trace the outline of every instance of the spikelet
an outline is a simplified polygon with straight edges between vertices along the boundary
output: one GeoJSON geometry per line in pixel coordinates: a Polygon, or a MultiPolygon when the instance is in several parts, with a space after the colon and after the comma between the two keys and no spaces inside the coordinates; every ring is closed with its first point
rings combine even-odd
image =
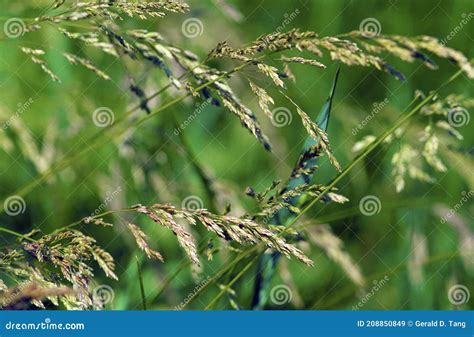
{"type": "Polygon", "coordinates": [[[254,115],[252,111],[245,106],[239,101],[232,97],[220,96],[221,99],[225,107],[227,108],[237,116],[240,118],[241,124],[253,134],[259,142],[263,145],[265,149],[270,150],[271,146],[268,139],[262,132],[262,130],[254,115]]]}
{"type": "Polygon", "coordinates": [[[409,258],[407,262],[407,269],[410,282],[415,286],[420,286],[424,284],[425,280],[423,269],[424,264],[428,261],[428,256],[429,256],[427,244],[427,236],[417,230],[413,230],[411,237],[411,246],[410,251],[409,258]]]}
{"type": "Polygon", "coordinates": [[[271,78],[275,85],[280,87],[285,88],[285,84],[284,83],[281,79],[278,73],[278,69],[272,66],[267,65],[263,63],[258,63],[257,67],[263,74],[271,78]]]}
{"type": "Polygon", "coordinates": [[[269,107],[270,104],[273,105],[274,101],[272,97],[268,95],[266,91],[262,88],[259,87],[252,82],[250,80],[249,83],[253,92],[257,95],[259,104],[261,108],[267,116],[271,119],[273,118],[272,113],[269,107]]]}
{"type": "MultiPolygon", "coordinates": [[[[141,2],[119,1],[112,1],[108,2],[76,2],[70,7],[64,10],[63,14],[51,16],[43,16],[36,19],[41,22],[48,21],[56,23],[60,23],[66,21],[78,21],[90,19],[94,19],[123,20],[121,15],[125,15],[129,17],[136,17],[143,20],[150,18],[160,18],[166,15],[165,11],[183,13],[189,9],[188,5],[184,3],[172,1],[159,1],[141,2]]],[[[65,3],[62,0],[54,4],[59,7],[65,3]]]]}
{"type": "Polygon", "coordinates": [[[301,57],[290,57],[282,56],[281,59],[281,61],[283,61],[287,63],[296,63],[306,65],[310,65],[325,69],[326,67],[325,65],[315,60],[306,59],[301,57]]]}
{"type": "Polygon", "coordinates": [[[118,278],[114,272],[115,267],[115,263],[113,258],[110,254],[100,247],[98,246],[93,246],[91,250],[92,255],[106,275],[108,277],[115,280],[118,280],[118,278]]]}
{"type": "Polygon", "coordinates": [[[359,266],[355,263],[351,257],[343,248],[343,243],[340,238],[334,235],[329,227],[325,225],[319,225],[314,227],[308,231],[309,237],[309,241],[313,243],[324,251],[326,255],[338,265],[357,286],[361,288],[365,286],[365,281],[359,266]]]}
{"type": "Polygon", "coordinates": [[[91,61],[69,53],[64,53],[63,55],[65,56],[68,61],[72,64],[79,64],[83,66],[89,70],[93,72],[101,78],[105,80],[110,80],[110,77],[102,71],[93,65],[91,61]]]}
{"type": "Polygon", "coordinates": [[[162,17],[166,15],[161,10],[184,13],[185,11],[189,10],[189,6],[184,3],[173,1],[162,1],[140,2],[117,2],[115,5],[118,11],[122,11],[126,14],[131,17],[137,16],[144,20],[148,17],[162,17]]]}
{"type": "Polygon", "coordinates": [[[421,169],[417,158],[419,158],[419,154],[417,151],[407,144],[404,144],[401,148],[392,158],[392,163],[393,167],[392,174],[393,175],[397,192],[401,192],[405,187],[405,177],[407,174],[410,178],[424,182],[433,182],[434,180],[431,176],[426,173],[421,169]]]}
{"type": "Polygon", "coordinates": [[[73,288],[77,290],[77,295],[66,299],[67,303],[72,306],[77,302],[81,307],[86,308],[92,305],[92,298],[89,292],[89,284],[93,276],[93,270],[90,264],[90,260],[96,260],[99,266],[109,278],[118,279],[114,272],[115,264],[111,255],[107,252],[95,244],[95,240],[91,237],[87,236],[76,230],[65,230],[52,234],[43,236],[37,240],[32,242],[22,242],[22,253],[15,251],[9,255],[3,254],[0,260],[0,264],[7,264],[12,271],[23,278],[43,283],[52,282],[55,284],[51,279],[58,280],[58,274],[61,280],[71,283],[73,288]],[[39,262],[41,266],[50,264],[55,269],[50,271],[41,267],[41,272],[37,269],[29,269],[19,272],[17,266],[21,266],[28,257],[33,257],[39,262]]]}
{"type": "Polygon", "coordinates": [[[158,252],[150,248],[148,243],[147,242],[147,237],[146,235],[137,225],[133,224],[128,224],[128,226],[130,230],[135,238],[137,244],[140,249],[143,250],[150,259],[155,259],[159,260],[163,262],[164,261],[162,255],[158,252]]]}
{"type": "MultiPolygon", "coordinates": [[[[207,61],[213,58],[229,58],[240,62],[244,62],[244,66],[256,66],[257,70],[269,78],[276,87],[285,88],[284,78],[295,79],[287,63],[296,63],[326,68],[320,61],[299,56],[287,56],[282,54],[289,51],[311,53],[317,57],[321,57],[328,53],[332,59],[351,66],[355,65],[374,68],[387,72],[400,79],[404,79],[403,75],[378,55],[386,52],[406,62],[420,60],[430,68],[436,68],[435,63],[421,51],[425,50],[455,62],[471,77],[473,67],[462,54],[440,44],[436,39],[424,36],[411,38],[396,36],[385,36],[367,37],[361,32],[354,32],[340,36],[319,37],[315,32],[294,29],[287,32],[276,32],[261,36],[244,47],[238,48],[231,47],[228,42],[221,42],[209,53],[207,58],[203,60],[190,51],[182,49],[169,42],[159,33],[141,29],[121,30],[118,24],[126,17],[137,17],[141,19],[164,16],[168,12],[182,13],[189,10],[189,6],[181,2],[167,1],[134,2],[128,1],[100,2],[75,2],[67,5],[62,1],[57,1],[55,5],[63,7],[64,11],[58,15],[38,17],[34,25],[39,26],[45,22],[51,22],[57,25],[65,21],[89,20],[93,22],[89,32],[76,33],[57,27],[66,37],[82,42],[87,46],[99,48],[103,51],[116,57],[128,56],[134,60],[152,64],[163,71],[172,86],[180,90],[187,90],[192,96],[210,100],[214,106],[222,105],[238,117],[243,127],[249,130],[253,135],[267,150],[271,149],[270,143],[253,113],[234,93],[227,81],[231,73],[240,71],[244,67],[226,73],[217,68],[207,65],[207,61]],[[274,53],[282,53],[281,57],[275,61],[282,63],[283,71],[279,71],[280,65],[264,63],[264,58],[274,53]],[[173,73],[176,64],[192,76],[183,79],[173,73]]],[[[306,128],[321,141],[324,149],[333,165],[339,169],[339,164],[332,154],[326,134],[320,130],[306,118],[306,114],[298,108],[298,112],[301,116],[306,128]]],[[[89,59],[66,53],[65,55],[71,63],[82,65],[104,79],[109,79],[108,75],[93,65],[89,59]]],[[[267,116],[271,115],[268,105],[274,100],[263,89],[250,85],[259,98],[259,104],[267,116]]],[[[130,87],[132,92],[140,101],[139,107],[147,113],[151,113],[145,91],[133,83],[130,87]]],[[[32,55],[32,59],[43,68],[53,80],[59,80],[38,56],[32,55]]]]}
{"type": "Polygon", "coordinates": [[[106,222],[101,218],[95,218],[90,216],[83,219],[82,220],[85,224],[89,224],[91,223],[98,226],[108,227],[112,227],[114,226],[110,223],[106,222]]]}
{"type": "Polygon", "coordinates": [[[276,180],[272,182],[272,184],[263,191],[259,193],[256,193],[254,189],[248,186],[245,193],[249,196],[256,199],[259,204],[263,204],[266,203],[266,199],[270,199],[274,196],[273,195],[267,198],[267,196],[271,193],[269,192],[275,191],[277,187],[281,184],[281,180],[276,180]]]}
{"type": "Polygon", "coordinates": [[[314,122],[311,119],[293,100],[283,93],[282,93],[296,108],[298,113],[301,118],[303,125],[307,131],[310,136],[316,141],[323,151],[327,154],[330,161],[339,172],[341,169],[340,165],[337,160],[333,154],[329,141],[327,133],[323,130],[314,122]]]}
{"type": "MultiPolygon", "coordinates": [[[[406,37],[397,35],[390,36],[384,35],[380,35],[370,38],[364,37],[366,41],[372,42],[373,44],[366,43],[362,45],[369,51],[379,53],[386,51],[404,61],[411,62],[415,60],[421,60],[428,68],[437,69],[436,63],[425,55],[425,51],[433,54],[441,58],[444,58],[457,64],[466,74],[470,78],[474,78],[474,68],[467,58],[461,53],[444,45],[436,38],[429,36],[406,37]]],[[[363,32],[351,32],[352,36],[362,37],[363,32]]]]}
{"type": "Polygon", "coordinates": [[[285,62],[284,65],[284,73],[286,77],[287,77],[295,83],[296,82],[296,78],[295,76],[291,70],[289,64],[285,62]]]}
{"type": "Polygon", "coordinates": [[[322,149],[321,144],[318,143],[304,150],[298,159],[296,164],[294,168],[291,173],[289,180],[293,180],[301,177],[310,176],[320,167],[315,164],[311,163],[312,160],[320,157],[322,149]]]}
{"type": "MultiPolygon", "coordinates": [[[[456,128],[457,123],[463,124],[469,118],[467,109],[474,107],[474,100],[460,95],[450,95],[445,98],[436,96],[427,104],[422,107],[418,113],[420,117],[426,120],[427,125],[420,135],[412,144],[407,141],[402,142],[400,136],[404,131],[400,129],[396,130],[393,136],[387,138],[383,143],[390,144],[396,139],[401,143],[399,150],[394,153],[391,162],[393,166],[392,175],[395,181],[395,185],[397,192],[401,192],[405,187],[407,177],[423,182],[433,183],[435,180],[425,167],[426,165],[433,170],[440,172],[446,172],[448,168],[441,157],[440,144],[447,144],[449,148],[454,149],[453,145],[448,144],[453,143],[463,140],[463,136],[456,128]]],[[[361,151],[369,146],[375,141],[376,137],[372,135],[367,135],[362,139],[355,143],[352,149],[355,153],[361,151]]],[[[418,92],[417,96],[424,97],[423,93],[418,92]]]]}
{"type": "Polygon", "coordinates": [[[442,44],[435,38],[428,36],[422,36],[416,40],[416,44],[421,48],[426,50],[438,56],[438,57],[445,58],[449,60],[454,61],[465,73],[469,78],[474,78],[474,67],[465,56],[461,53],[442,44]]]}
{"type": "Polygon", "coordinates": [[[56,82],[61,82],[61,81],[57,75],[47,66],[45,61],[39,56],[41,56],[45,55],[45,51],[41,49],[32,49],[24,47],[22,47],[21,50],[24,53],[30,56],[31,61],[36,64],[38,64],[41,68],[51,79],[52,80],[56,82]]]}
{"type": "MultiPolygon", "coordinates": [[[[407,62],[421,61],[432,70],[437,68],[436,63],[425,55],[425,50],[441,58],[445,58],[457,64],[470,78],[474,78],[474,71],[472,65],[463,54],[443,45],[435,38],[426,36],[414,37],[404,37],[396,35],[391,36],[381,35],[370,37],[360,31],[355,31],[340,37],[335,36],[319,37],[316,33],[308,31],[303,33],[296,29],[287,32],[278,32],[262,36],[244,48],[231,48],[227,42],[221,43],[210,53],[210,57],[221,58],[226,57],[242,61],[257,60],[258,55],[267,51],[272,53],[295,49],[301,51],[307,51],[319,57],[323,56],[324,50],[328,52],[332,60],[336,60],[350,66],[358,66],[371,67],[385,71],[398,78],[404,80],[404,76],[378,55],[384,52],[388,52],[400,60],[407,62]]],[[[280,60],[284,62],[293,62],[323,67],[323,63],[313,60],[309,60],[299,57],[290,57],[282,56],[280,60]]]]}
{"type": "MultiPolygon", "coordinates": [[[[285,209],[294,214],[299,214],[302,209],[293,201],[304,195],[314,198],[318,197],[327,187],[320,184],[314,184],[312,185],[304,183],[292,188],[286,187],[268,196],[269,192],[276,188],[275,182],[262,193],[253,194],[260,207],[260,211],[254,214],[252,218],[258,217],[263,218],[265,223],[281,210],[285,209]]],[[[347,202],[348,198],[336,193],[338,188],[332,188],[331,192],[327,193],[321,201],[323,203],[330,201],[342,204],[347,202]]],[[[250,188],[247,188],[247,191],[254,190],[250,188]]]]}
{"type": "Polygon", "coordinates": [[[100,30],[96,30],[89,32],[83,33],[71,32],[61,27],[58,27],[58,30],[66,36],[67,38],[80,41],[84,43],[87,46],[98,48],[106,53],[115,57],[118,57],[118,54],[114,47],[113,43],[102,41],[100,38],[100,36],[103,31],[99,29],[100,30]]]}
{"type": "Polygon", "coordinates": [[[17,287],[17,297],[10,296],[4,297],[0,290],[0,306],[13,309],[26,308],[31,304],[40,308],[45,308],[43,300],[48,300],[57,307],[61,302],[69,309],[84,309],[92,307],[92,296],[89,292],[89,286],[92,276],[92,268],[89,264],[92,259],[96,260],[108,277],[117,279],[113,270],[115,266],[111,255],[99,247],[92,244],[94,240],[78,232],[68,230],[54,234],[42,236],[37,240],[31,239],[27,242],[21,241],[21,249],[5,249],[0,252],[0,267],[16,281],[17,287]],[[30,284],[35,284],[35,291],[31,293],[28,288],[30,284]],[[64,283],[70,283],[74,291],[68,286],[64,283]]]}
{"type": "Polygon", "coordinates": [[[195,242],[193,237],[185,230],[183,226],[177,223],[174,219],[175,214],[171,212],[168,212],[157,205],[153,205],[155,206],[147,207],[139,206],[135,208],[137,212],[146,215],[155,222],[160,225],[171,230],[173,234],[177,236],[179,243],[186,253],[191,261],[199,266],[200,263],[195,242]]]}
{"type": "Polygon", "coordinates": [[[359,152],[365,149],[373,143],[376,139],[376,137],[372,135],[366,135],[359,141],[354,144],[352,148],[352,152],[359,152]]]}
{"type": "Polygon", "coordinates": [[[432,128],[430,125],[426,127],[424,139],[425,143],[422,153],[423,157],[428,164],[436,170],[440,172],[446,172],[447,170],[446,166],[438,156],[439,144],[440,140],[433,132],[432,128]]]}
{"type": "Polygon", "coordinates": [[[52,3],[52,8],[55,9],[60,7],[64,4],[66,0],[55,0],[53,4],[52,3]]]}
{"type": "Polygon", "coordinates": [[[295,247],[289,244],[282,238],[270,230],[252,220],[244,218],[239,218],[227,215],[217,215],[210,212],[205,209],[178,209],[168,204],[164,205],[157,204],[147,207],[139,205],[133,207],[138,213],[145,214],[157,223],[167,228],[172,229],[177,236],[180,244],[190,258],[194,263],[199,264],[199,261],[193,238],[173,219],[180,219],[192,225],[200,223],[208,230],[229,241],[234,241],[240,244],[253,244],[264,243],[269,247],[289,257],[294,256],[301,261],[308,265],[313,265],[313,262],[301,251],[295,247]]]}

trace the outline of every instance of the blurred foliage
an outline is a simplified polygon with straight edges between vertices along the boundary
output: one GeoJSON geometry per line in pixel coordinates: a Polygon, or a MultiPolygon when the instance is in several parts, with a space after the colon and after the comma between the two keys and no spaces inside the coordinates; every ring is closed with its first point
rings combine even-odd
{"type": "MultiPolygon", "coordinates": [[[[359,289],[339,266],[320,249],[303,247],[316,264],[309,268],[293,259],[282,264],[273,285],[287,284],[291,274],[293,302],[271,308],[328,309],[350,309],[371,291],[371,287],[386,276],[390,279],[369,299],[362,309],[449,309],[453,307],[448,298],[448,290],[455,284],[462,284],[473,290],[474,268],[459,255],[472,253],[472,244],[462,246],[462,237],[456,227],[442,221],[435,207],[453,208],[462,197],[462,192],[474,190],[472,149],[474,140],[471,123],[458,130],[466,135],[460,147],[471,154],[465,155],[449,150],[450,168],[446,173],[432,173],[437,179],[433,184],[410,181],[399,195],[392,181],[390,159],[398,144],[383,146],[350,173],[337,187],[351,201],[343,206],[319,204],[306,217],[313,224],[328,224],[335,235],[343,241],[345,249],[359,265],[368,286],[359,289]],[[373,216],[365,216],[359,212],[359,202],[365,195],[376,195],[381,201],[381,212],[373,216]]],[[[307,135],[297,118],[288,126],[275,128],[262,117],[263,128],[273,141],[274,153],[266,152],[234,117],[219,107],[207,106],[178,137],[173,130],[197,109],[192,100],[185,100],[117,140],[111,140],[45,181],[25,196],[26,212],[17,216],[0,215],[0,225],[24,234],[37,227],[45,234],[91,214],[107,200],[107,209],[117,209],[136,204],[171,203],[178,206],[189,196],[198,196],[208,208],[214,207],[189,155],[220,185],[226,196],[216,211],[222,212],[229,201],[234,212],[255,207],[245,193],[247,185],[260,192],[276,180],[289,176],[307,135]]],[[[0,196],[4,199],[39,176],[41,165],[87,147],[86,139],[99,130],[92,122],[92,114],[99,107],[111,108],[117,120],[138,103],[129,90],[124,67],[102,53],[89,49],[88,54],[113,80],[104,81],[81,67],[68,64],[58,51],[83,52],[51,27],[17,39],[2,39],[0,51],[1,120],[5,120],[31,98],[34,102],[21,115],[22,131],[29,135],[25,144],[12,130],[2,130],[0,137],[0,196]],[[32,48],[45,45],[54,50],[45,57],[50,67],[63,80],[60,84],[53,82],[19,50],[22,45],[32,48]]],[[[443,39],[460,23],[463,13],[474,12],[471,0],[435,1],[269,1],[236,0],[231,3],[242,16],[240,21],[210,1],[188,1],[193,11],[184,15],[175,14],[148,21],[127,20],[125,26],[156,30],[175,43],[203,57],[219,42],[226,40],[237,46],[253,41],[260,35],[274,31],[288,15],[298,9],[300,13],[285,29],[313,30],[322,36],[340,34],[359,29],[360,22],[369,17],[378,19],[383,34],[429,35],[443,39]],[[182,35],[181,26],[188,17],[200,18],[204,28],[202,36],[190,39],[182,35]]],[[[188,266],[168,285],[165,281],[187,261],[171,234],[160,229],[146,218],[120,214],[114,216],[115,229],[81,226],[81,230],[94,237],[116,260],[118,281],[109,280],[98,270],[95,282],[111,285],[115,292],[114,309],[140,309],[142,305],[136,255],[139,260],[148,309],[164,309],[177,306],[222,265],[226,253],[217,254],[199,270],[188,266]],[[138,250],[125,226],[129,222],[142,224],[164,256],[165,263],[150,261],[138,250]]],[[[457,71],[448,61],[439,61],[439,70],[431,71],[418,64],[394,63],[408,78],[402,83],[387,74],[364,68],[342,68],[328,132],[336,156],[344,168],[354,157],[352,146],[367,134],[380,135],[404,110],[418,89],[428,94],[457,71]],[[351,132],[377,104],[389,98],[389,104],[355,136],[351,132]]],[[[327,97],[337,65],[333,63],[325,70],[295,65],[291,68],[298,80],[287,91],[314,118],[327,97]]],[[[2,1],[2,23],[12,17],[30,18],[37,16],[52,3],[48,1],[2,1]]],[[[236,295],[224,296],[213,308],[231,308],[234,300],[246,309],[251,303],[253,265],[243,278],[233,285],[236,295]]],[[[474,55],[473,19],[449,41],[448,45],[470,57],[474,55]]],[[[214,283],[188,304],[190,308],[203,309],[221,289],[214,283]]],[[[235,76],[231,81],[254,110],[262,115],[244,77],[235,76]]],[[[473,82],[462,76],[448,88],[451,92],[473,97],[473,82]]],[[[470,199],[457,214],[461,223],[467,223],[472,241],[474,205],[470,199]]],[[[334,176],[334,171],[324,157],[313,181],[327,184],[334,176]]],[[[166,85],[164,75],[157,73],[139,83],[150,93],[166,85]]],[[[149,104],[152,110],[170,98],[165,95],[149,104]]],[[[201,246],[207,246],[206,231],[196,228],[202,239],[201,246]]],[[[2,232],[1,244],[12,244],[12,237],[2,232]]],[[[275,107],[291,107],[281,96],[275,103],[275,107]]],[[[258,76],[252,71],[243,71],[247,78],[258,76]]],[[[234,269],[237,273],[246,265],[238,263],[234,269]]],[[[472,300],[462,307],[473,309],[472,300]]],[[[146,74],[137,73],[139,81],[146,74]]]]}

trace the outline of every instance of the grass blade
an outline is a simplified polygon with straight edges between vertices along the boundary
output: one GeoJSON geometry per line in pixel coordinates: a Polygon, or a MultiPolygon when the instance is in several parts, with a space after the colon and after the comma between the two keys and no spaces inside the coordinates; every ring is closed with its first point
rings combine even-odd
{"type": "Polygon", "coordinates": [[[147,311],[146,298],[145,293],[143,280],[141,267],[140,262],[137,256],[135,256],[137,265],[137,269],[138,273],[139,281],[141,296],[143,310],[147,311]]]}

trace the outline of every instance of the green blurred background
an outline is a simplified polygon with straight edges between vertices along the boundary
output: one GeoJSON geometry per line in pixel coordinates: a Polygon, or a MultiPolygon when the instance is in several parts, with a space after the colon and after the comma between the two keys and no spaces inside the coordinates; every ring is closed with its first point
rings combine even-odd
{"type": "MultiPolygon", "coordinates": [[[[311,269],[293,260],[283,267],[293,276],[294,301],[283,308],[318,309],[350,309],[371,290],[373,284],[387,276],[389,280],[369,299],[362,309],[453,309],[447,292],[453,284],[462,284],[472,289],[474,268],[458,255],[473,246],[461,246],[459,233],[449,224],[442,224],[433,206],[443,204],[450,208],[458,202],[462,192],[474,189],[472,158],[453,153],[450,171],[436,175],[437,183],[427,184],[410,181],[402,194],[397,194],[391,178],[390,154],[396,149],[395,145],[378,151],[339,184],[340,192],[351,200],[346,205],[317,205],[309,216],[316,223],[328,223],[362,271],[367,283],[366,288],[358,289],[336,263],[315,247],[306,251],[317,264],[311,269]],[[358,213],[358,202],[366,195],[378,195],[382,204],[382,211],[371,218],[358,213]]],[[[80,48],[51,26],[16,39],[5,39],[0,42],[0,117],[3,122],[13,115],[18,105],[32,98],[34,102],[21,116],[18,129],[1,130],[0,139],[0,188],[2,200],[32,181],[52,162],[89,145],[83,140],[100,130],[92,123],[92,112],[100,107],[109,107],[117,119],[138,102],[130,93],[122,65],[93,49],[81,50],[111,76],[113,81],[103,81],[81,67],[69,65],[60,51],[81,52],[80,48]],[[48,49],[46,61],[62,80],[62,84],[54,83],[18,49],[22,46],[48,49]]],[[[135,204],[170,203],[179,206],[186,197],[198,196],[206,207],[209,202],[200,180],[183,149],[182,139],[174,134],[174,118],[183,123],[196,107],[190,99],[166,111],[118,140],[110,141],[51,177],[25,196],[26,212],[16,217],[0,216],[0,225],[23,233],[37,227],[46,233],[94,212],[111,195],[106,208],[115,209],[135,204]]],[[[300,1],[229,1],[242,16],[239,20],[213,1],[188,1],[192,8],[190,13],[145,22],[126,20],[122,27],[139,27],[158,31],[171,41],[203,57],[219,42],[225,40],[236,47],[277,29],[288,14],[300,12],[285,29],[313,30],[322,36],[342,34],[357,29],[365,18],[375,18],[380,22],[382,34],[429,35],[443,39],[460,23],[463,13],[474,12],[474,3],[468,0],[438,1],[300,1]],[[196,39],[185,38],[181,31],[182,22],[189,17],[199,18],[203,22],[204,33],[196,39]]],[[[274,153],[265,152],[232,115],[221,108],[207,107],[182,133],[199,162],[219,184],[236,212],[242,209],[252,210],[252,202],[243,194],[247,185],[262,191],[274,180],[288,177],[307,135],[297,117],[284,128],[276,128],[264,117],[245,80],[257,76],[256,72],[246,71],[231,81],[240,95],[257,113],[274,146],[274,153]]],[[[355,156],[350,148],[366,134],[380,135],[402,112],[417,89],[427,92],[437,87],[457,70],[450,62],[438,61],[439,70],[432,71],[418,64],[406,64],[391,60],[409,79],[403,83],[386,74],[369,69],[343,66],[329,127],[329,134],[336,155],[344,167],[355,156]],[[375,102],[381,102],[387,97],[391,103],[354,137],[351,130],[366,117],[375,102]]],[[[99,270],[95,281],[111,285],[115,291],[114,309],[132,309],[140,307],[135,254],[141,259],[147,296],[154,298],[167,276],[173,273],[185,257],[172,235],[142,218],[123,215],[114,219],[115,229],[81,227],[116,257],[119,282],[107,280],[99,270]],[[164,264],[149,261],[141,257],[129,233],[123,230],[127,220],[143,224],[166,259],[164,264]]],[[[315,116],[327,97],[337,66],[326,58],[322,61],[330,66],[324,70],[295,65],[296,84],[289,85],[288,92],[305,111],[315,116]]],[[[217,271],[225,258],[217,255],[213,261],[204,263],[202,270],[187,270],[180,274],[153,303],[152,309],[173,308],[192,292],[199,280],[217,271]]],[[[14,17],[29,18],[38,16],[51,1],[12,2],[1,0],[2,20],[14,17]]],[[[448,46],[458,49],[470,58],[474,56],[474,23],[473,19],[449,41],[448,46]]],[[[252,293],[252,274],[256,271],[252,268],[235,286],[237,300],[244,308],[248,307],[252,293]]],[[[146,79],[147,69],[132,69],[148,94],[167,83],[160,72],[155,72],[146,79]]],[[[450,86],[449,92],[473,96],[473,82],[463,77],[450,86]]],[[[214,284],[190,304],[190,308],[202,309],[219,290],[214,284]]],[[[336,173],[324,159],[314,181],[324,183],[334,177],[336,173]]],[[[473,206],[471,200],[458,214],[473,232],[473,206]]],[[[474,141],[472,122],[459,130],[466,136],[462,147],[471,149],[474,141]]],[[[215,308],[222,309],[231,307],[225,296],[215,308]]],[[[164,96],[150,104],[154,109],[170,97],[164,96]]],[[[0,244],[11,244],[12,237],[1,234],[0,244]]],[[[275,107],[289,106],[284,99],[277,98],[275,107]]],[[[205,242],[205,233],[197,228],[198,236],[205,242]]],[[[288,283],[276,276],[274,284],[288,283]]],[[[463,307],[473,308],[472,300],[463,307]]]]}

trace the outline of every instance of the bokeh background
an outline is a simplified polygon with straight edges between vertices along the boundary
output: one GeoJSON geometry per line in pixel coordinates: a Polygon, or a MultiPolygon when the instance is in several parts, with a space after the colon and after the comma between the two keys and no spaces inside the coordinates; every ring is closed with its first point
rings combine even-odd
{"type": "MultiPolygon", "coordinates": [[[[453,285],[460,284],[472,290],[474,271],[472,263],[473,203],[470,199],[455,216],[469,231],[463,235],[456,226],[441,221],[440,209],[449,209],[459,202],[464,192],[474,190],[472,147],[474,140],[471,123],[458,130],[466,136],[461,146],[472,154],[449,153],[448,172],[434,175],[438,182],[430,184],[408,181],[405,191],[397,194],[391,175],[390,155],[398,145],[381,148],[339,184],[340,192],[351,200],[345,205],[317,205],[307,217],[314,223],[328,224],[362,272],[367,286],[358,288],[342,269],[321,250],[314,247],[305,250],[317,264],[311,269],[293,260],[280,265],[280,274],[273,281],[275,285],[284,284],[291,288],[292,300],[283,306],[269,305],[278,309],[351,309],[372,292],[362,309],[430,309],[473,308],[473,299],[458,307],[449,302],[448,292],[453,285]],[[366,195],[376,195],[381,201],[381,211],[372,217],[359,213],[359,201],[366,195]],[[374,291],[382,279],[387,280],[374,291]],[[463,256],[471,253],[471,261],[463,256]]],[[[175,123],[183,123],[196,108],[191,99],[165,111],[118,140],[111,140],[47,179],[25,196],[26,211],[18,216],[0,215],[0,225],[24,233],[36,228],[46,233],[90,214],[99,208],[115,209],[136,204],[169,203],[179,206],[190,196],[198,197],[209,208],[208,196],[190,159],[190,154],[213,178],[225,195],[221,207],[230,201],[234,212],[251,211],[254,205],[244,192],[247,185],[262,191],[274,180],[287,178],[301,150],[306,134],[298,118],[284,128],[276,128],[264,117],[245,80],[259,75],[254,72],[246,71],[231,80],[241,97],[257,112],[275,148],[273,153],[265,152],[232,115],[221,108],[205,107],[179,137],[174,133],[175,123]]],[[[20,38],[0,40],[0,119],[5,122],[25,101],[34,100],[12,127],[0,132],[0,193],[2,201],[33,181],[57,159],[88,146],[85,139],[99,130],[92,122],[92,114],[98,107],[109,107],[117,119],[138,102],[130,93],[123,67],[112,58],[93,50],[83,50],[51,26],[20,38]],[[84,52],[112,77],[112,81],[103,81],[81,67],[69,65],[60,51],[84,52]],[[61,84],[53,82],[18,49],[22,46],[50,49],[45,59],[62,80],[61,84]]],[[[375,18],[380,24],[382,34],[429,35],[444,39],[459,25],[464,15],[474,12],[474,3],[468,0],[425,1],[298,1],[243,0],[229,1],[230,7],[218,1],[189,1],[192,12],[145,22],[126,20],[123,27],[139,27],[158,31],[171,41],[203,57],[219,42],[225,40],[235,46],[245,44],[263,34],[275,31],[293,12],[298,14],[284,29],[313,30],[322,36],[342,34],[357,29],[364,19],[375,18]],[[203,23],[203,35],[190,39],[182,34],[182,23],[189,17],[198,18],[203,23]]],[[[167,286],[166,277],[172,275],[186,258],[172,235],[143,218],[121,215],[108,219],[117,225],[112,229],[81,227],[116,257],[119,282],[108,280],[98,270],[95,282],[110,285],[115,293],[112,309],[139,309],[141,304],[135,256],[141,261],[145,290],[152,309],[167,309],[177,306],[224,263],[226,254],[216,256],[212,262],[205,262],[201,270],[186,268],[167,286]],[[142,223],[167,260],[164,264],[144,259],[124,226],[129,221],[142,223]]],[[[457,70],[450,62],[439,61],[439,70],[432,71],[418,64],[404,64],[393,59],[393,64],[407,76],[407,81],[401,82],[387,74],[368,69],[342,67],[328,132],[336,155],[344,167],[355,156],[351,147],[366,134],[381,134],[402,112],[418,89],[426,93],[438,86],[457,70]],[[355,136],[352,131],[373,108],[373,104],[387,99],[390,103],[355,136]]],[[[292,67],[298,82],[287,89],[289,93],[305,111],[315,116],[328,95],[337,66],[324,58],[327,70],[296,66],[292,67]]],[[[40,14],[52,1],[28,1],[14,2],[1,0],[2,23],[10,17],[32,18],[40,14]]],[[[455,34],[447,45],[461,51],[470,58],[474,57],[474,23],[473,19],[455,34]]],[[[236,300],[244,309],[250,305],[255,268],[251,268],[234,286],[236,300]]],[[[167,82],[158,71],[145,78],[147,70],[139,69],[135,75],[149,94],[167,82]]],[[[192,309],[203,309],[220,289],[213,284],[189,304],[192,309]]],[[[473,83],[463,76],[448,88],[450,93],[474,95],[473,83]]],[[[326,183],[337,173],[323,160],[314,181],[326,183]]],[[[225,295],[213,308],[219,309],[231,308],[230,299],[225,295]]],[[[171,92],[150,104],[154,109],[175,94],[171,92]]],[[[1,233],[0,245],[10,245],[15,238],[1,233]]],[[[276,107],[288,106],[284,99],[276,98],[276,107]]],[[[205,243],[205,232],[196,228],[197,235],[205,243]]],[[[418,120],[410,122],[416,129],[418,120]]]]}

